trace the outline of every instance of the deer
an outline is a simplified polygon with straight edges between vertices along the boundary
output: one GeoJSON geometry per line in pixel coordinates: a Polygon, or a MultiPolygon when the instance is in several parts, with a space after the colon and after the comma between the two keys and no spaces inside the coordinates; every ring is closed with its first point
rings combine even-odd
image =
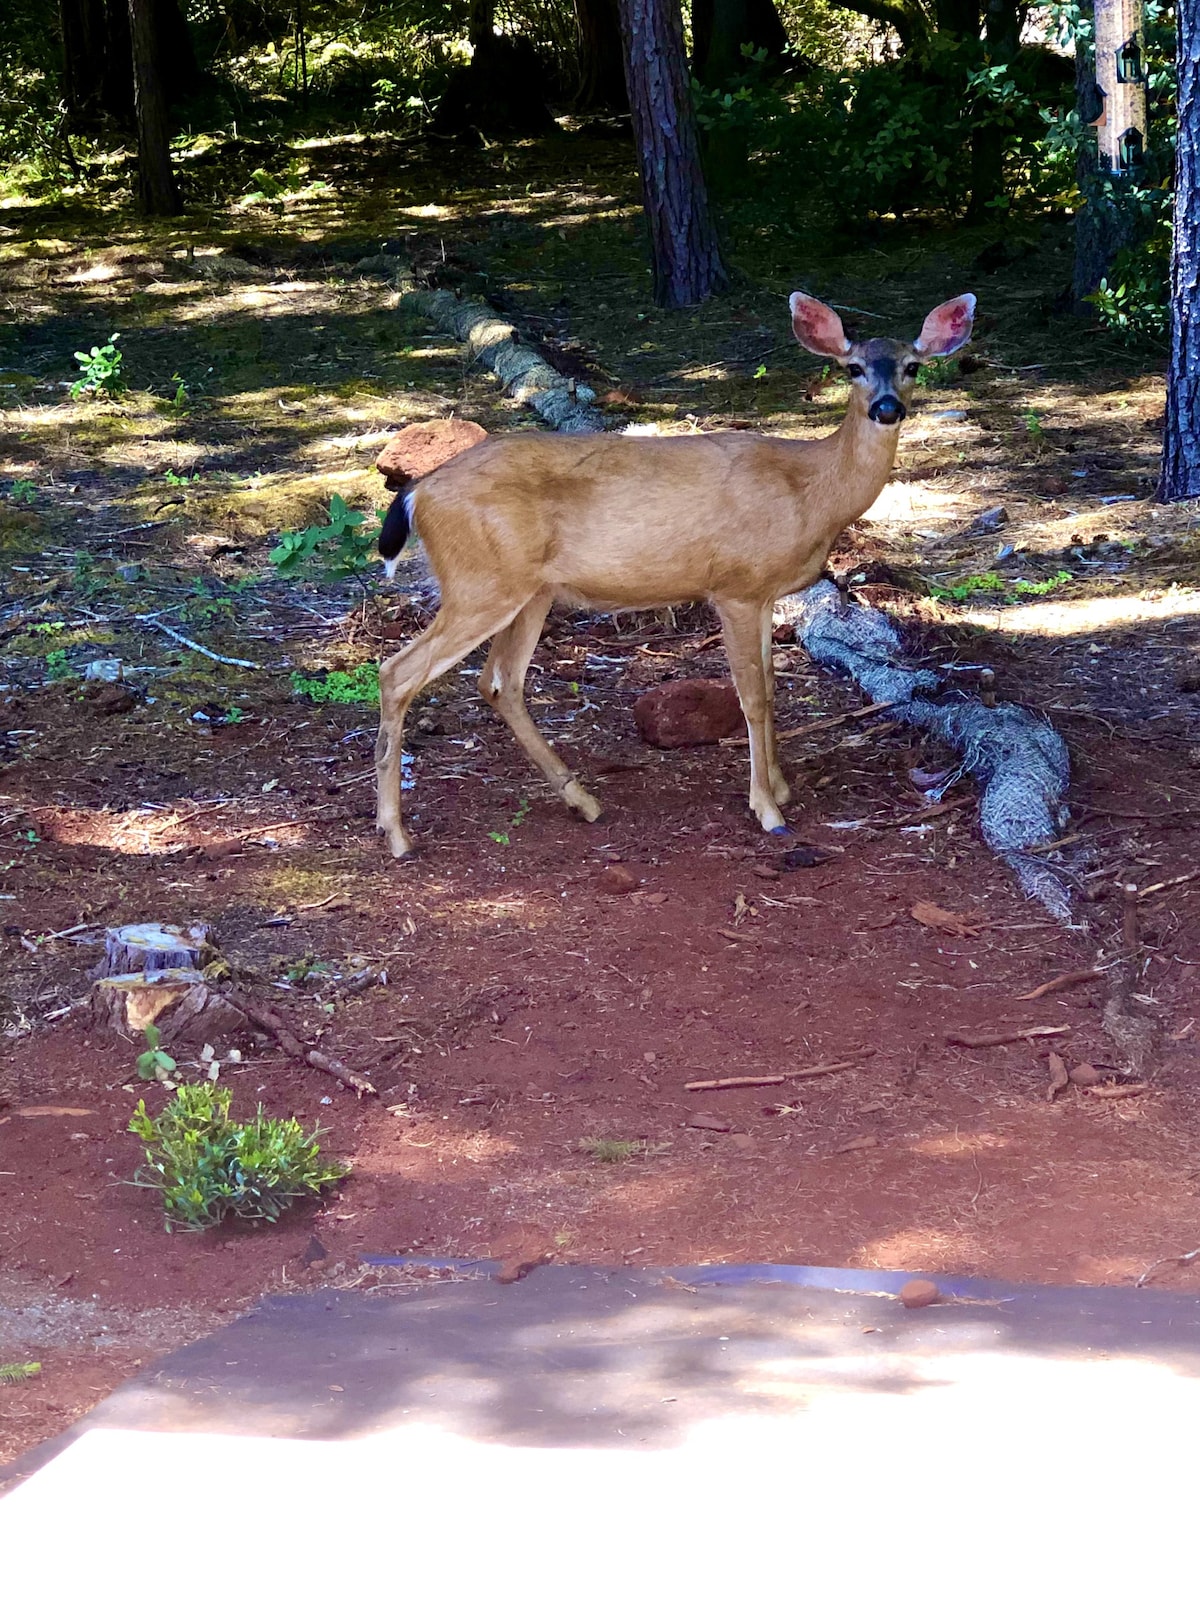
{"type": "Polygon", "coordinates": [[[835,309],[802,292],[789,299],[793,335],[807,351],[840,367],[850,382],[849,407],[836,431],[808,442],[732,430],[679,436],[518,434],[490,439],[455,456],[398,493],[382,523],[378,548],[392,577],[405,545],[414,534],[422,541],[442,598],[434,622],[380,666],[380,724],[376,748],[377,826],[394,858],[409,857],[415,848],[401,816],[401,753],[405,715],[416,694],[491,639],[478,687],[560,799],[590,823],[599,819],[602,807],[539,732],[525,704],[524,680],[552,604],[597,610],[650,609],[706,600],[714,606],[750,740],[749,806],[766,832],[787,833],[782,808],[791,798],[775,739],[772,616],[776,599],[815,583],[839,534],[873,504],[892,472],[899,434],[922,363],[958,351],[971,337],[976,297],[964,293],[934,308],[911,343],[881,337],[851,342],[835,309]]]}

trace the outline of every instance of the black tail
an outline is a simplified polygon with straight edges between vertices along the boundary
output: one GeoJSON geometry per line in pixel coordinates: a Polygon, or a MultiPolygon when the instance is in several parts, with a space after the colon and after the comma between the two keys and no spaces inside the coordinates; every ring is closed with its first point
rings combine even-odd
{"type": "Polygon", "coordinates": [[[413,533],[406,499],[410,491],[406,488],[396,495],[382,523],[378,544],[379,552],[385,560],[394,560],[400,553],[413,533]]]}

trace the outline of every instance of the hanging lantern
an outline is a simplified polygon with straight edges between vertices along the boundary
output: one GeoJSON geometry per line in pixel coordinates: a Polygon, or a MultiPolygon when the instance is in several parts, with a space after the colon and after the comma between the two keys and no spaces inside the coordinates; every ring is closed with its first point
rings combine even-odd
{"type": "Polygon", "coordinates": [[[1141,53],[1136,38],[1129,38],[1116,53],[1116,80],[1120,83],[1142,83],[1142,72],[1141,53]]]}

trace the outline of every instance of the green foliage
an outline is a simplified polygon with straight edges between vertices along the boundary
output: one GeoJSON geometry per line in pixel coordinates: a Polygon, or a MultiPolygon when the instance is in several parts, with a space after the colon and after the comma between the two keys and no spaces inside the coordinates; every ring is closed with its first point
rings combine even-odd
{"type": "Polygon", "coordinates": [[[120,333],[113,333],[105,345],[92,347],[90,352],[75,351],[75,359],[81,368],[81,375],[70,388],[71,399],[102,397],[109,400],[117,400],[128,388],[122,374],[123,353],[116,348],[120,333]]]}
{"type": "Polygon", "coordinates": [[[41,1363],[37,1361],[0,1364],[0,1385],[13,1385],[21,1383],[40,1375],[41,1371],[41,1363]]]}
{"type": "Polygon", "coordinates": [[[1039,597],[1052,593],[1072,581],[1072,574],[1061,568],[1055,575],[1043,580],[1031,580],[1019,579],[1011,582],[995,571],[971,575],[956,584],[948,586],[930,585],[929,592],[935,599],[964,601],[978,594],[996,594],[999,603],[1006,604],[1020,599],[1039,597]]]}
{"type": "Polygon", "coordinates": [[[167,1081],[171,1079],[176,1070],[176,1062],[174,1058],[159,1048],[161,1037],[160,1030],[152,1023],[145,1026],[144,1033],[147,1049],[136,1057],[136,1067],[139,1078],[149,1080],[167,1081]]]}
{"type": "Polygon", "coordinates": [[[522,797],[515,813],[509,820],[505,830],[489,832],[488,837],[500,845],[507,846],[511,843],[510,832],[522,825],[528,815],[531,808],[528,798],[522,797]]]}
{"type": "Polygon", "coordinates": [[[48,680],[53,681],[62,681],[74,678],[76,674],[68,662],[65,649],[61,648],[47,652],[45,658],[48,680]]]}
{"type": "Polygon", "coordinates": [[[379,665],[373,662],[366,662],[348,671],[337,670],[330,672],[323,678],[307,677],[298,672],[291,673],[291,684],[295,693],[318,704],[352,704],[375,705],[379,700],[379,665]]]}
{"type": "Polygon", "coordinates": [[[166,1228],[192,1231],[215,1226],[230,1214],[251,1221],[274,1221],[297,1200],[315,1196],[347,1175],[347,1166],[319,1156],[319,1126],[306,1135],[297,1120],[266,1118],[260,1106],[253,1120],[240,1124],[230,1117],[231,1092],[208,1082],[180,1086],[160,1113],[153,1118],[140,1100],[128,1129],[142,1141],[144,1160],[131,1182],[162,1194],[166,1228]]]}
{"type": "Polygon", "coordinates": [[[605,1137],[585,1137],[579,1141],[579,1150],[601,1164],[617,1164],[628,1160],[637,1155],[646,1153],[646,1141],[636,1140],[627,1140],[605,1137]]]}
{"type": "Polygon", "coordinates": [[[269,554],[269,559],[282,576],[313,575],[334,579],[361,575],[376,557],[377,528],[367,532],[360,531],[367,517],[363,512],[351,510],[339,494],[331,497],[327,523],[308,526],[304,530],[283,532],[269,554]]]}
{"type": "Polygon", "coordinates": [[[36,499],[36,485],[32,480],[18,479],[11,484],[9,491],[9,499],[17,504],[33,504],[36,499]]]}

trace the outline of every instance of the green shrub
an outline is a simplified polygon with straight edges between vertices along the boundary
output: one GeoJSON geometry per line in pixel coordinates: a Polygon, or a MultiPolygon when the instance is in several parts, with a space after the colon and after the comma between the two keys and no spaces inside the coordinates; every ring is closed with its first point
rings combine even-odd
{"type": "Polygon", "coordinates": [[[70,389],[71,399],[100,396],[112,400],[119,398],[128,388],[121,371],[123,355],[116,347],[121,334],[113,333],[105,345],[92,347],[90,352],[75,351],[75,359],[80,367],[80,376],[70,389]]]}
{"type": "Polygon", "coordinates": [[[379,665],[374,662],[366,662],[348,671],[331,671],[322,678],[308,677],[298,672],[291,673],[291,683],[295,693],[316,703],[376,705],[379,701],[379,665]]]}
{"type": "Polygon", "coordinates": [[[240,1124],[230,1117],[231,1091],[206,1083],[182,1085],[155,1118],[141,1100],[128,1128],[143,1142],[145,1160],[131,1181],[137,1186],[157,1189],[163,1198],[166,1229],[198,1230],[219,1224],[228,1214],[253,1221],[275,1221],[294,1201],[315,1196],[344,1177],[350,1169],[338,1162],[321,1158],[317,1141],[321,1128],[305,1133],[296,1119],[281,1120],[265,1116],[260,1105],[253,1120],[240,1124]]]}
{"type": "Polygon", "coordinates": [[[366,519],[365,513],[351,510],[339,494],[331,497],[327,523],[312,525],[302,530],[284,531],[269,553],[269,559],[282,576],[296,576],[302,567],[305,573],[335,579],[361,575],[374,558],[377,528],[364,533],[360,528],[366,519]]]}

